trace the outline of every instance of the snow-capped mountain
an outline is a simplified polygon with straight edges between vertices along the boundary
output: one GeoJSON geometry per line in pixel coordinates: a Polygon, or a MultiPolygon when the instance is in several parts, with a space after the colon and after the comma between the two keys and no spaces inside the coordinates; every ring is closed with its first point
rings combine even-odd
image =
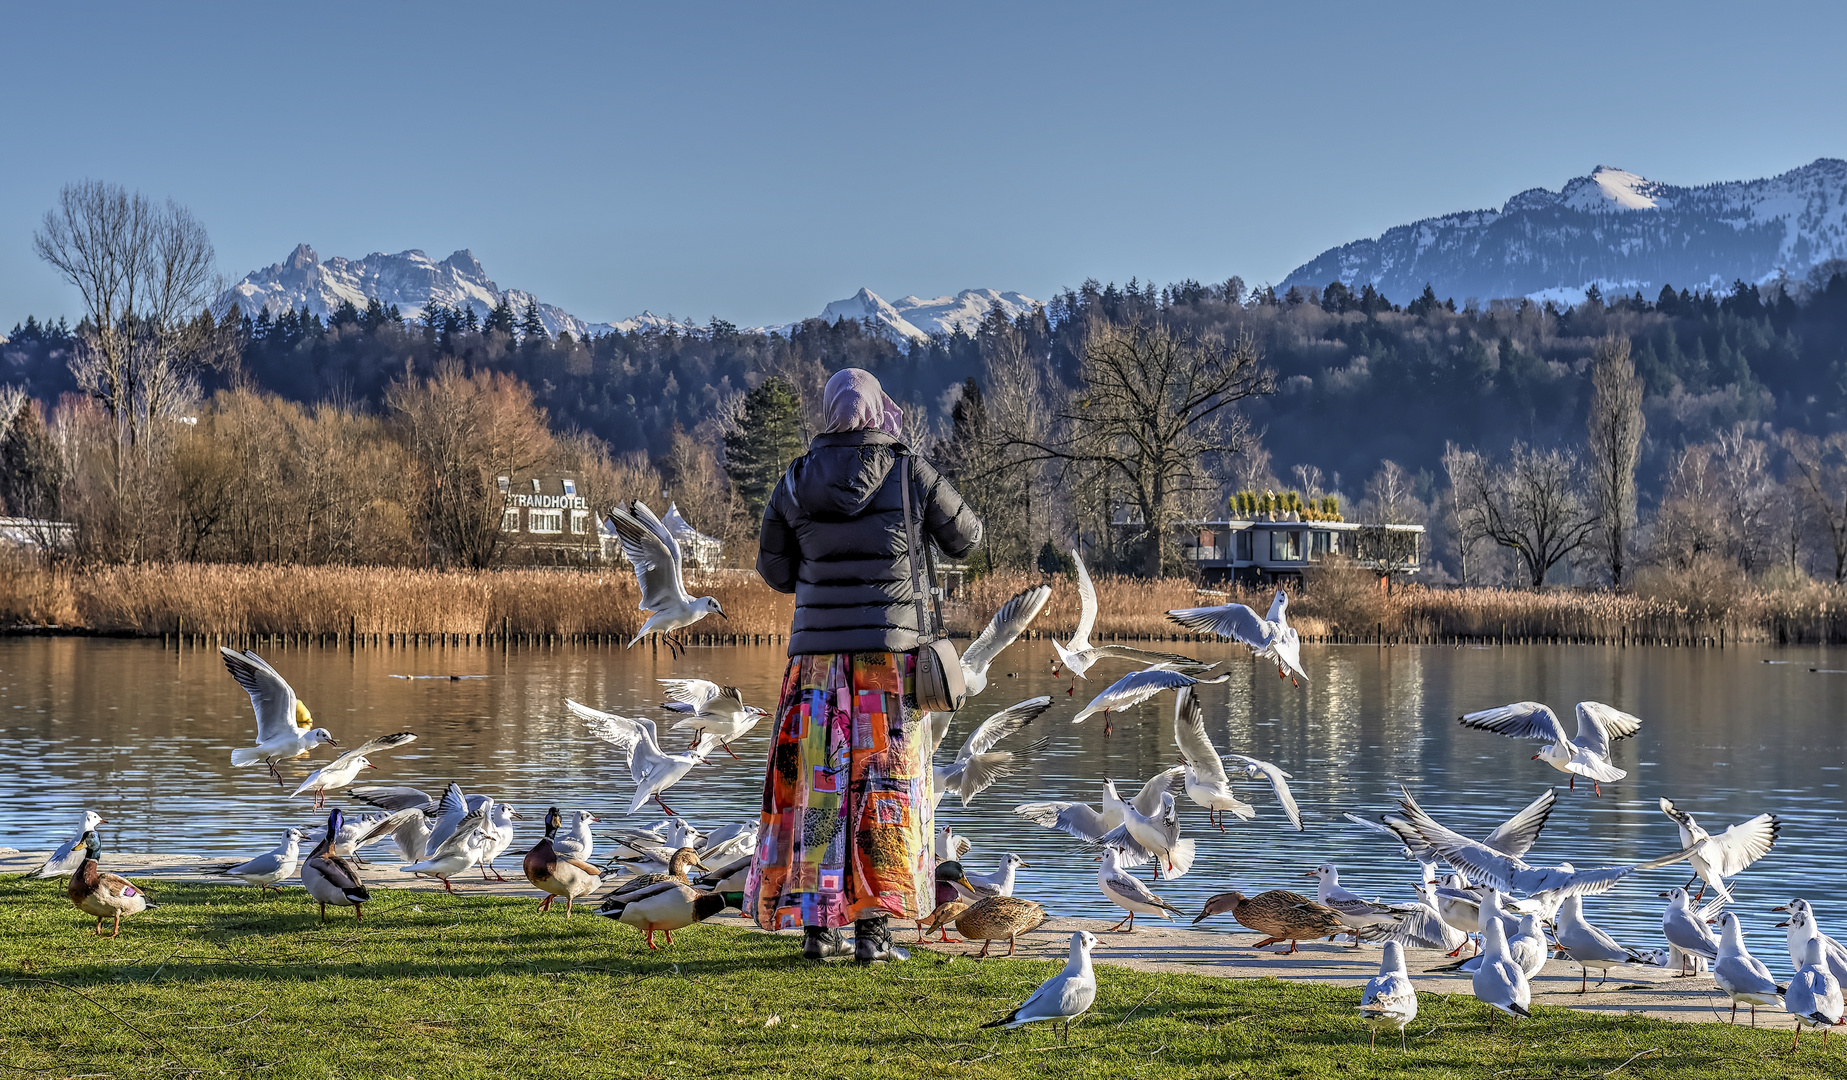
{"type": "Polygon", "coordinates": [[[1337,279],[1355,288],[1369,283],[1400,304],[1417,296],[1428,282],[1439,297],[1493,299],[1525,296],[1576,301],[1593,282],[1605,293],[1641,291],[1651,300],[1662,286],[1723,291],[1737,278],[1758,284],[1785,274],[1799,280],[1817,263],[1847,257],[1847,161],[1824,158],[1776,177],[1685,188],[1653,181],[1605,165],[1553,192],[1539,187],[1514,196],[1501,208],[1455,213],[1390,229],[1378,238],[1356,241],[1327,251],[1289,274],[1281,286],[1323,286],[1337,279]]]}
{"type": "Polygon", "coordinates": [[[1039,307],[1039,302],[1014,291],[1001,292],[991,289],[966,289],[954,295],[926,299],[908,295],[897,301],[887,301],[869,289],[863,288],[852,297],[827,304],[819,317],[827,322],[870,320],[895,335],[913,339],[926,339],[936,334],[949,334],[959,329],[971,335],[996,302],[1010,319],[1039,307]]]}

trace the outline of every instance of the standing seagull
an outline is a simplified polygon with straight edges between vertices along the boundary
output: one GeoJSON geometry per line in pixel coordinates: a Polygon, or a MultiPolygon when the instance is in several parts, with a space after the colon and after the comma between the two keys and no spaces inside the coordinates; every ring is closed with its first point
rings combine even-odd
{"type": "Polygon", "coordinates": [[[1784,905],[1773,907],[1774,912],[1788,912],[1791,917],[1777,926],[1788,928],[1788,947],[1793,966],[1800,967],[1805,950],[1802,942],[1811,935],[1822,942],[1824,956],[1830,971],[1843,985],[1847,985],[1847,947],[1821,931],[1813,908],[1805,899],[1797,898],[1784,905]],[[1804,917],[1800,920],[1796,919],[1797,914],[1804,917]]]}
{"type": "Polygon", "coordinates": [[[1602,930],[1588,923],[1583,911],[1581,896],[1573,895],[1565,898],[1558,912],[1555,933],[1559,946],[1565,950],[1569,959],[1581,965],[1581,994],[1588,992],[1588,968],[1594,966],[1600,969],[1600,986],[1606,981],[1609,968],[1626,963],[1639,963],[1644,959],[1633,950],[1621,945],[1602,930]]]}
{"type": "Polygon", "coordinates": [[[961,655],[960,662],[968,697],[972,698],[986,689],[989,668],[996,657],[1019,637],[1043,608],[1052,592],[1051,586],[1042,584],[1030,587],[1013,596],[1000,607],[980,634],[961,655]]]}
{"type": "Polygon", "coordinates": [[[1518,1018],[1530,1016],[1531,990],[1528,979],[1521,967],[1508,956],[1508,944],[1504,928],[1498,919],[1485,920],[1483,930],[1484,950],[1481,964],[1472,977],[1472,990],[1477,999],[1508,1015],[1518,1018]]]}
{"type": "Polygon", "coordinates": [[[693,598],[683,584],[682,554],[677,541],[648,507],[637,499],[628,509],[618,504],[610,513],[608,524],[618,537],[625,555],[636,573],[642,597],[638,609],[652,613],[631,641],[629,647],[651,634],[660,633],[673,651],[685,647],[673,635],[713,612],[728,620],[718,601],[710,596],[693,598]]]}
{"type": "Polygon", "coordinates": [[[1380,1027],[1394,1026],[1401,1037],[1401,1050],[1409,1050],[1403,1029],[1416,1017],[1418,1009],[1417,994],[1409,975],[1402,946],[1396,940],[1385,943],[1379,974],[1366,983],[1359,1007],[1360,1019],[1371,1031],[1373,1048],[1376,1052],[1376,1039],[1380,1027]]]}
{"type": "MultiPolygon", "coordinates": [[[[1699,957],[1709,961],[1716,961],[1719,953],[1719,943],[1712,933],[1704,916],[1693,911],[1686,889],[1676,888],[1659,895],[1671,900],[1663,916],[1663,932],[1670,945],[1678,949],[1687,956],[1699,957]]],[[[1681,975],[1686,976],[1686,964],[1683,958],[1681,975]]]]}
{"type": "MultiPolygon", "coordinates": [[[[1818,938],[1810,937],[1806,944],[1803,963],[1789,982],[1784,997],[1785,1008],[1795,1020],[1795,1037],[1792,1043],[1792,1050],[1799,1045],[1800,1032],[1805,1027],[1822,1029],[1824,1041],[1829,1029],[1842,1022],[1844,1011],[1842,987],[1824,962],[1822,945],[1818,938]]],[[[1792,922],[1807,919],[1802,914],[1792,915],[1792,922]]]]}
{"type": "Polygon", "coordinates": [[[632,814],[652,799],[670,816],[676,813],[662,801],[662,794],[705,760],[720,745],[717,737],[709,733],[701,735],[692,748],[679,754],[667,755],[660,749],[653,721],[647,718],[631,719],[604,712],[567,700],[568,707],[588,722],[593,735],[624,750],[636,791],[627,812],[632,814]]]}
{"type": "Polygon", "coordinates": [[[316,810],[323,807],[325,792],[350,785],[362,769],[378,767],[369,761],[367,754],[401,746],[415,741],[417,736],[410,732],[401,732],[373,739],[338,756],[333,761],[311,773],[290,796],[297,797],[313,790],[316,810]]]}
{"type": "Polygon", "coordinates": [[[283,842],[278,848],[245,862],[220,869],[216,872],[223,876],[237,877],[258,888],[260,893],[265,890],[281,891],[278,883],[294,875],[300,861],[300,846],[307,834],[299,828],[290,828],[285,834],[283,842]]]}
{"type": "Polygon", "coordinates": [[[93,832],[97,825],[108,822],[93,810],[87,810],[82,813],[79,827],[70,839],[62,844],[29,876],[40,879],[68,876],[80,868],[85,858],[84,838],[87,833],[93,832]]]}
{"type": "Polygon", "coordinates": [[[1729,902],[1731,894],[1723,879],[1736,876],[1770,851],[1780,830],[1780,819],[1772,814],[1761,814],[1746,821],[1730,826],[1716,837],[1698,825],[1692,815],[1676,807],[1672,800],[1662,797],[1659,801],[1660,809],[1678,825],[1682,846],[1697,849],[1688,859],[1696,878],[1704,882],[1693,900],[1700,901],[1707,886],[1713,887],[1720,898],[1729,902]]]}
{"type": "Polygon", "coordinates": [[[1309,680],[1300,662],[1300,640],[1298,632],[1287,624],[1288,599],[1286,591],[1278,588],[1266,617],[1259,617],[1252,608],[1236,602],[1218,606],[1170,610],[1166,613],[1172,621],[1188,629],[1209,632],[1239,641],[1254,649],[1257,657],[1277,663],[1279,678],[1288,678],[1294,686],[1309,680]]]}
{"type": "Polygon", "coordinates": [[[724,750],[737,760],[729,744],[753,728],[768,712],[762,708],[744,705],[739,689],[732,686],[721,687],[709,681],[700,679],[661,679],[669,699],[662,708],[690,715],[675,722],[670,730],[692,730],[695,738],[708,732],[718,737],[724,750]]]}
{"type": "Polygon", "coordinates": [[[220,646],[228,670],[250,696],[258,725],[256,746],[233,749],[230,763],[235,767],[244,767],[262,762],[281,786],[286,786],[274,762],[304,757],[320,744],[339,745],[327,729],[311,726],[313,719],[306,705],[297,698],[291,686],[253,650],[242,653],[220,646]]]}
{"type": "Polygon", "coordinates": [[[1622,780],[1628,773],[1612,764],[1610,757],[1613,742],[1636,735],[1642,720],[1602,703],[1587,701],[1576,704],[1578,732],[1575,738],[1568,737],[1558,716],[1542,703],[1526,701],[1460,716],[1458,722],[1464,726],[1522,739],[1548,740],[1534,758],[1572,776],[1570,787],[1574,788],[1577,775],[1592,780],[1595,793],[1601,796],[1600,783],[1622,780]]]}
{"type": "Polygon", "coordinates": [[[1038,1021],[1048,1021],[1062,1025],[1062,1041],[1068,1042],[1070,1022],[1085,1013],[1095,1001],[1097,982],[1089,951],[1099,944],[1098,939],[1086,930],[1072,933],[1068,962],[1062,971],[1040,985],[1027,1000],[1003,1018],[984,1024],[984,1028],[1004,1025],[1010,1029],[1038,1021]]]}
{"type": "Polygon", "coordinates": [[[1229,673],[1221,673],[1214,678],[1202,679],[1174,670],[1156,667],[1127,674],[1101,692],[1073,717],[1073,723],[1079,723],[1092,714],[1100,712],[1105,715],[1106,733],[1109,729],[1108,713],[1128,710],[1166,690],[1186,688],[1201,684],[1214,684],[1226,682],[1230,677],[1229,673]]]}
{"type": "Polygon", "coordinates": [[[1144,664],[1178,665],[1192,667],[1202,667],[1196,658],[1133,648],[1121,645],[1093,646],[1089,640],[1098,612],[1097,597],[1094,586],[1079,553],[1073,550],[1073,556],[1080,601],[1080,616],[1071,639],[1063,645],[1054,638],[1052,643],[1057,657],[1053,674],[1057,677],[1059,665],[1068,669],[1075,678],[1067,694],[1074,694],[1076,678],[1087,678],[1087,671],[1098,661],[1105,658],[1131,659],[1144,664]]]}
{"type": "Polygon", "coordinates": [[[1206,729],[1203,709],[1192,686],[1182,686],[1176,696],[1174,719],[1174,739],[1185,764],[1185,792],[1192,801],[1209,811],[1209,820],[1224,833],[1222,816],[1226,811],[1243,820],[1252,820],[1256,811],[1250,804],[1239,799],[1231,789],[1223,761],[1213,745],[1206,729]]]}
{"type": "Polygon", "coordinates": [[[1127,917],[1110,928],[1111,933],[1127,925],[1126,933],[1133,933],[1135,917],[1138,913],[1168,919],[1181,912],[1151,891],[1146,884],[1125,870],[1121,853],[1115,847],[1107,847],[1099,858],[1098,884],[1101,891],[1110,901],[1128,912],[1127,917]]]}
{"type": "MultiPolygon", "coordinates": [[[[992,715],[975,728],[964,741],[952,762],[943,766],[933,766],[933,797],[938,804],[946,794],[955,793],[965,808],[977,794],[1014,770],[1014,752],[992,750],[999,742],[1028,725],[1051,706],[1051,697],[1042,695],[1016,704],[992,715]]],[[[1039,742],[1026,749],[1042,748],[1045,743],[1039,742]]],[[[948,725],[946,721],[942,728],[946,736],[948,725]]],[[[951,714],[943,714],[946,720],[951,714]]]]}
{"type": "Polygon", "coordinates": [[[1755,1028],[1755,1009],[1758,1005],[1775,1006],[1786,988],[1778,985],[1766,966],[1749,952],[1745,944],[1741,924],[1735,912],[1727,911],[1719,915],[1720,945],[1718,958],[1711,968],[1715,982],[1732,1000],[1731,1022],[1735,1024],[1738,1005],[1743,1004],[1750,1006],[1751,1024],[1755,1028]]]}

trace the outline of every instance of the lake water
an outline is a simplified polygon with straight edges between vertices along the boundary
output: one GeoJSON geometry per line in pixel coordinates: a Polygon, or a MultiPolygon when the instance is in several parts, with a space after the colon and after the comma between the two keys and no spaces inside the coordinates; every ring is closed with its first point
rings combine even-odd
{"type": "MultiPolygon", "coordinates": [[[[1578,699],[1603,700],[1645,718],[1639,737],[1619,743],[1615,759],[1631,776],[1596,798],[1586,786],[1565,792],[1532,858],[1588,866],[1641,860],[1674,851],[1678,835],[1655,801],[1668,795],[1712,829],[1770,810],[1785,820],[1778,847],[1737,882],[1739,905],[1765,956],[1781,948],[1768,908],[1800,893],[1812,899],[1828,931],[1847,934],[1847,849],[1842,844],[1847,692],[1847,656],[1823,649],[1501,648],[1306,646],[1303,661],[1314,682],[1298,690],[1231,644],[1199,644],[1192,651],[1227,664],[1232,681],[1202,691],[1218,748],[1268,759],[1291,771],[1309,831],[1290,830],[1265,785],[1241,784],[1259,817],[1220,834],[1182,798],[1183,828],[1200,843],[1193,872],[1156,890],[1184,910],[1225,888],[1313,890],[1303,873],[1325,859],[1341,867],[1343,883],[1365,895],[1407,900],[1417,867],[1340,816],[1384,812],[1401,782],[1444,822],[1477,836],[1564,776],[1529,758],[1539,745],[1459,728],[1458,714],[1524,698],[1545,701],[1567,718],[1578,699]]],[[[249,700],[212,649],[173,650],[148,641],[64,638],[0,639],[0,718],[9,750],[0,778],[0,844],[34,850],[61,840],[85,806],[103,813],[106,849],[243,857],[269,848],[286,826],[318,820],[307,800],[288,801],[262,768],[232,769],[229,751],[255,740],[249,700]]],[[[615,749],[588,737],[563,704],[568,697],[628,715],[654,711],[660,677],[702,677],[740,686],[748,702],[771,708],[785,660],[777,648],[694,648],[676,662],[663,650],[565,646],[533,649],[263,649],[324,725],[348,747],[380,733],[415,730],[418,743],[378,755],[364,782],[415,785],[435,793],[450,779],[536,812],[549,805],[593,810],[612,828],[632,789],[615,749]],[[403,679],[402,675],[478,675],[478,679],[403,679]]],[[[1019,801],[1099,798],[1102,777],[1135,784],[1178,759],[1171,737],[1171,695],[1122,717],[1108,737],[1097,717],[1073,726],[1068,717],[1126,667],[1102,664],[1072,698],[1050,676],[1050,644],[1026,641],[1001,656],[987,691],[966,710],[950,740],[952,749],[976,719],[1038,693],[1054,693],[1057,704],[1012,744],[1049,734],[1047,750],[964,808],[946,801],[937,818],[973,839],[970,866],[984,870],[1008,850],[1029,861],[1017,890],[1060,914],[1117,917],[1095,888],[1095,863],[1074,841],[1009,814],[1019,801]]],[[[668,802],[702,828],[755,817],[767,738],[761,726],[737,744],[742,763],[721,756],[673,790],[668,802]]],[[[1586,903],[1592,918],[1635,947],[1659,944],[1660,891],[1686,881],[1685,866],[1650,872],[1586,903]]],[[[537,822],[526,822],[516,850],[537,839],[537,822]]],[[[292,786],[307,765],[283,766],[292,786]]],[[[644,808],[634,825],[660,817],[644,808]]]]}

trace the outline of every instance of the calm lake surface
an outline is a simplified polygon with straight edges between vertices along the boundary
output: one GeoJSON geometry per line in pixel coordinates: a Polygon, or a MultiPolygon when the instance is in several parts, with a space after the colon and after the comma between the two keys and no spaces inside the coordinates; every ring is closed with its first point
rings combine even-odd
{"type": "MultiPolygon", "coordinates": [[[[1417,866],[1340,816],[1384,812],[1402,782],[1442,821],[1476,837],[1564,776],[1529,758],[1539,745],[1459,728],[1458,714],[1523,699],[1543,700],[1568,719],[1578,699],[1602,700],[1645,718],[1640,736],[1617,744],[1616,762],[1631,775],[1596,799],[1585,785],[1566,793],[1531,858],[1582,867],[1643,860],[1675,850],[1678,835],[1655,801],[1668,795],[1713,830],[1768,810],[1785,821],[1778,847],[1735,886],[1759,953],[1776,961],[1783,937],[1768,909],[1799,894],[1812,899],[1828,931],[1847,934],[1847,845],[1842,844],[1847,688],[1847,655],[1823,649],[1304,647],[1311,684],[1298,691],[1232,644],[1196,644],[1195,654],[1226,662],[1233,680],[1202,692],[1217,747],[1270,760],[1290,771],[1309,831],[1290,830],[1265,784],[1240,784],[1259,816],[1221,835],[1182,798],[1183,830],[1200,841],[1193,872],[1156,890],[1184,910],[1225,888],[1313,890],[1303,873],[1325,859],[1340,866],[1343,883],[1365,895],[1408,900],[1417,866]]],[[[0,778],[0,845],[44,849],[63,839],[86,806],[106,816],[105,850],[249,856],[273,846],[286,826],[318,820],[307,800],[290,801],[262,768],[232,769],[229,751],[255,741],[250,702],[212,649],[174,651],[146,641],[63,638],[0,639],[0,718],[9,750],[0,778]]],[[[559,646],[550,648],[264,649],[322,724],[347,746],[400,729],[419,733],[416,745],[376,755],[364,783],[413,784],[435,793],[451,779],[535,814],[549,805],[593,810],[612,828],[632,790],[616,750],[589,737],[564,707],[566,697],[659,722],[657,677],[701,677],[740,686],[748,702],[771,708],[785,661],[778,648],[695,648],[675,662],[662,650],[559,646]],[[486,676],[458,681],[403,676],[486,676]]],[[[1102,778],[1137,784],[1178,759],[1171,737],[1171,694],[1120,719],[1110,737],[1096,717],[1074,726],[1068,717],[1127,667],[1101,664],[1070,698],[1050,675],[1050,644],[1027,641],[1002,654],[986,692],[963,712],[949,745],[989,713],[1038,693],[1054,693],[1056,705],[1011,745],[1050,735],[1048,750],[964,808],[946,801],[937,818],[975,841],[968,864],[986,870],[1007,850],[1029,861],[1017,890],[1061,914],[1117,917],[1095,888],[1095,862],[1073,841],[1008,813],[1020,801],[1099,798],[1102,778]]],[[[766,743],[763,724],[737,744],[742,763],[722,756],[671,791],[669,804],[703,829],[756,816],[766,743]]],[[[1658,891],[1686,882],[1685,866],[1649,873],[1587,903],[1591,917],[1637,948],[1660,944],[1658,891]]],[[[515,850],[537,839],[537,821],[527,821],[515,850]]],[[[284,765],[291,787],[311,766],[284,765]]],[[[643,825],[661,816],[644,808],[629,823],[643,825]]]]}

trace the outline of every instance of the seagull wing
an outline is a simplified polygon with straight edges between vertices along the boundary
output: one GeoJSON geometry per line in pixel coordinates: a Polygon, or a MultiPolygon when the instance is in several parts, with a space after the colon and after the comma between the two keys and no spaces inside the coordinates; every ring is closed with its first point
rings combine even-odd
{"type": "Polygon", "coordinates": [[[1171,792],[1177,795],[1184,793],[1185,773],[1184,766],[1177,765],[1157,773],[1147,780],[1130,802],[1137,812],[1144,817],[1152,818],[1162,812],[1162,794],[1171,792]]]}
{"type": "Polygon", "coordinates": [[[1228,679],[1228,673],[1212,680],[1202,680],[1171,670],[1150,669],[1128,673],[1101,692],[1082,710],[1073,717],[1075,723],[1095,712],[1128,708],[1164,690],[1196,685],[1201,682],[1220,682],[1228,679]]]}
{"type": "Polygon", "coordinates": [[[1485,881],[1504,892],[1515,891],[1513,883],[1516,875],[1529,872],[1533,869],[1517,856],[1509,855],[1454,832],[1431,818],[1408,792],[1403,792],[1400,801],[1406,820],[1431,847],[1452,865],[1477,879],[1485,881]]]}
{"type": "Polygon", "coordinates": [[[1050,707],[1053,699],[1043,695],[1020,702],[992,715],[975,728],[964,741],[956,756],[957,761],[965,761],[986,753],[1001,740],[1025,727],[1050,707]]]}
{"type": "Polygon", "coordinates": [[[1639,718],[1599,702],[1579,702],[1576,707],[1578,726],[1577,743],[1601,757],[1608,757],[1612,742],[1636,735],[1642,722],[1639,718]]]}
{"type": "Polygon", "coordinates": [[[663,685],[665,694],[670,701],[691,706],[694,713],[702,713],[720,695],[720,687],[711,681],[700,679],[660,679],[656,680],[663,685]]]}
{"type": "Polygon", "coordinates": [[[1372,943],[1396,941],[1403,945],[1449,950],[1459,944],[1464,935],[1444,922],[1437,911],[1425,903],[1392,908],[1396,917],[1392,922],[1374,924],[1355,928],[1354,933],[1360,940],[1372,943]]]}
{"type": "Polygon", "coordinates": [[[1482,844],[1506,855],[1522,856],[1534,845],[1557,802],[1556,789],[1548,788],[1547,790],[1483,839],[1482,844]]]}
{"type": "Polygon", "coordinates": [[[961,655],[962,667],[971,671],[985,673],[997,655],[1016,640],[1029,625],[1045,605],[1052,591],[1049,585],[1036,585],[1020,592],[1002,604],[984,629],[961,655]]]}
{"type": "Polygon", "coordinates": [[[1716,868],[1721,877],[1734,877],[1769,852],[1776,841],[1781,823],[1779,818],[1771,814],[1761,814],[1747,821],[1732,825],[1719,834],[1709,837],[1706,845],[1699,845],[1708,861],[1712,862],[1710,845],[1716,845],[1723,855],[1716,868]]]}
{"type": "Polygon", "coordinates": [[[1074,550],[1073,555],[1080,602],[1080,612],[1075,631],[1068,647],[1072,651],[1088,648],[1090,635],[1094,627],[1098,609],[1098,601],[1094,585],[1079,553],[1074,550]]]}
{"type": "Polygon", "coordinates": [[[1110,830],[1103,817],[1096,809],[1084,803],[1054,801],[1023,804],[1015,807],[1013,813],[1041,825],[1093,843],[1102,839],[1110,830]]]}
{"type": "Polygon", "coordinates": [[[1459,722],[1464,726],[1517,738],[1548,741],[1560,746],[1568,745],[1570,740],[1556,714],[1544,704],[1526,701],[1468,714],[1459,718],[1459,722]]]}
{"type": "Polygon", "coordinates": [[[265,661],[252,650],[241,653],[221,646],[220,650],[228,670],[250,696],[257,720],[259,743],[296,732],[296,695],[288,683],[265,661]]]}
{"type": "Polygon", "coordinates": [[[1125,645],[1113,644],[1093,648],[1092,652],[1098,657],[1111,657],[1136,661],[1148,667],[1185,668],[1203,672],[1219,665],[1208,665],[1194,657],[1179,654],[1141,649],[1125,645]]]}
{"type": "Polygon", "coordinates": [[[954,713],[945,710],[928,713],[930,748],[930,755],[933,759],[936,754],[940,750],[953,725],[954,713]]]}
{"type": "Polygon", "coordinates": [[[1286,782],[1291,777],[1276,765],[1245,755],[1231,754],[1226,757],[1244,766],[1247,775],[1254,779],[1260,776],[1267,778],[1271,784],[1280,805],[1294,827],[1299,831],[1305,831],[1299,808],[1286,782]]]}
{"type": "Polygon", "coordinates": [[[1157,907],[1179,914],[1178,910],[1153,893],[1146,883],[1130,874],[1105,874],[1104,881],[1110,889],[1133,901],[1157,907]]]}
{"type": "Polygon", "coordinates": [[[411,787],[395,787],[367,786],[350,788],[347,793],[360,802],[393,812],[404,809],[429,810],[433,809],[435,802],[425,791],[411,787]]]}
{"type": "Polygon", "coordinates": [[[1212,744],[1206,727],[1203,709],[1196,692],[1191,686],[1180,688],[1176,696],[1174,720],[1174,738],[1183,758],[1194,770],[1196,774],[1209,783],[1224,784],[1227,780],[1223,762],[1212,744]]]}
{"type": "Polygon", "coordinates": [[[1166,612],[1170,620],[1187,629],[1213,633],[1223,637],[1234,639],[1259,650],[1267,648],[1276,640],[1277,628],[1260,617],[1247,605],[1233,603],[1220,606],[1179,609],[1166,612]]]}
{"type": "MultiPolygon", "coordinates": [[[[668,757],[659,748],[656,725],[648,718],[628,718],[594,709],[567,699],[567,706],[587,722],[592,735],[625,751],[632,779],[639,784],[657,768],[668,763],[668,757]]],[[[708,733],[701,738],[692,751],[702,756],[717,745],[718,740],[708,733]]]]}
{"type": "Polygon", "coordinates": [[[423,815],[422,807],[407,807],[393,812],[379,819],[356,838],[353,847],[355,851],[393,833],[400,827],[409,823],[423,815]]]}
{"type": "Polygon", "coordinates": [[[322,770],[349,763],[354,759],[369,753],[394,748],[416,741],[417,736],[410,732],[401,732],[374,738],[341,754],[326,766],[322,770]]]}
{"type": "MultiPolygon", "coordinates": [[[[691,600],[684,587],[671,536],[664,536],[639,517],[619,505],[610,512],[609,523],[621,543],[625,556],[634,568],[641,591],[640,610],[656,611],[689,604],[691,600]]],[[[646,513],[646,508],[637,503],[638,512],[646,513]]]]}

